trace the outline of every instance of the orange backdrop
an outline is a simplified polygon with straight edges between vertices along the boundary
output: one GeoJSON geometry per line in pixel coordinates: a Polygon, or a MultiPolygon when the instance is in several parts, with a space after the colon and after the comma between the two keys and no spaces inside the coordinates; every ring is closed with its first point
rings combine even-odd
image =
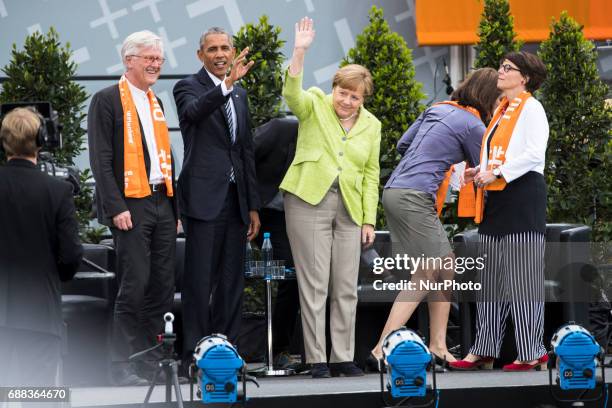
{"type": "MultiPolygon", "coordinates": [[[[510,6],[510,11],[514,18],[515,29],[519,38],[527,42],[539,42],[548,38],[550,29],[551,17],[558,19],[561,12],[566,9],[570,16],[584,26],[584,33],[586,38],[603,40],[612,38],[612,0],[509,0],[510,6]]],[[[477,32],[484,5],[484,0],[416,0],[416,24],[417,38],[419,45],[437,45],[474,44],[478,41],[477,32]]]]}

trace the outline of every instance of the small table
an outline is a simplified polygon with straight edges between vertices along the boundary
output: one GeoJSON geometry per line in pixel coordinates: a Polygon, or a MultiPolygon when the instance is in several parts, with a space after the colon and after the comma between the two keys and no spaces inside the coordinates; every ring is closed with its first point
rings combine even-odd
{"type": "Polygon", "coordinates": [[[292,280],[296,279],[294,270],[285,268],[285,277],[281,279],[278,278],[255,276],[249,278],[262,279],[266,281],[266,306],[267,328],[267,362],[263,369],[254,370],[256,376],[261,377],[286,376],[294,375],[296,370],[290,369],[274,369],[273,364],[273,349],[272,326],[272,281],[292,280]]]}

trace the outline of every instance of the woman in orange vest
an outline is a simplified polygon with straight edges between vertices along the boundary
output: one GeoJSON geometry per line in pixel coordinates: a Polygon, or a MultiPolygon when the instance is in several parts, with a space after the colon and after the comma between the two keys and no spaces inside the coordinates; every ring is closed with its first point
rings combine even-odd
{"type": "Polygon", "coordinates": [[[421,282],[435,284],[453,279],[453,253],[446,233],[438,217],[446,197],[451,165],[468,160],[471,166],[476,166],[479,161],[480,144],[485,130],[484,122],[489,121],[499,96],[496,86],[497,74],[494,69],[484,68],[474,72],[452,93],[451,100],[436,104],[424,111],[400,139],[397,148],[402,157],[386,184],[382,199],[393,246],[394,257],[411,259],[407,269],[405,265],[401,268],[413,275],[409,283],[417,286],[401,291],[397,296],[379,340],[368,359],[368,367],[375,370],[382,355],[382,342],[387,334],[405,324],[421,301],[428,295],[430,318],[430,350],[442,361],[455,361],[446,346],[446,331],[450,306],[449,300],[452,290],[433,290],[421,287],[421,282]],[[422,264],[430,261],[430,265],[422,264]]]}
{"type": "Polygon", "coordinates": [[[543,175],[549,128],[545,112],[540,102],[532,96],[546,78],[546,68],[538,56],[525,52],[512,52],[505,56],[499,68],[497,86],[503,92],[503,97],[486,131],[482,144],[480,167],[465,169],[464,182],[474,182],[478,188],[475,202],[474,215],[479,226],[480,256],[485,260],[482,274],[482,288],[477,306],[477,333],[475,343],[463,360],[450,363],[451,368],[461,370],[490,369],[499,355],[507,316],[511,313],[514,324],[518,356],[514,362],[503,367],[504,371],[525,371],[544,368],[548,359],[543,342],[544,320],[544,254],[545,244],[546,184],[543,175]]]}

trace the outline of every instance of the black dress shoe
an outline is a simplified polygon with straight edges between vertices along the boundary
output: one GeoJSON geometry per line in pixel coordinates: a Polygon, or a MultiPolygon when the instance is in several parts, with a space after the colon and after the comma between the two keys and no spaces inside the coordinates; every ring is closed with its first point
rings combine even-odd
{"type": "Polygon", "coordinates": [[[314,365],[313,363],[311,370],[311,374],[312,378],[330,378],[330,371],[326,363],[315,363],[314,365]]]}
{"type": "Polygon", "coordinates": [[[150,384],[146,379],[138,376],[134,371],[130,369],[124,368],[125,369],[116,370],[113,374],[112,381],[113,385],[118,386],[142,386],[150,384]]]}
{"type": "Polygon", "coordinates": [[[354,362],[342,362],[338,363],[330,363],[329,369],[332,377],[353,377],[364,376],[364,372],[360,368],[356,366],[354,362]]]}

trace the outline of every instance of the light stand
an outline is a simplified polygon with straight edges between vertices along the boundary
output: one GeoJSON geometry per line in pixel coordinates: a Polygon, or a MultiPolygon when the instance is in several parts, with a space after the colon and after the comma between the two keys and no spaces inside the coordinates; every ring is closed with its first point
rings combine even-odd
{"type": "Polygon", "coordinates": [[[172,402],[172,387],[174,387],[178,408],[183,408],[183,401],[178,376],[178,368],[179,362],[175,359],[174,344],[176,340],[176,336],[173,332],[172,324],[174,317],[172,313],[167,313],[164,315],[165,325],[164,333],[158,336],[158,340],[159,344],[146,350],[136,353],[129,357],[129,361],[136,360],[153,351],[161,348],[162,354],[162,358],[158,361],[158,365],[152,379],[143,404],[144,407],[148,406],[149,401],[157,380],[161,372],[165,373],[166,403],[172,402]]]}

